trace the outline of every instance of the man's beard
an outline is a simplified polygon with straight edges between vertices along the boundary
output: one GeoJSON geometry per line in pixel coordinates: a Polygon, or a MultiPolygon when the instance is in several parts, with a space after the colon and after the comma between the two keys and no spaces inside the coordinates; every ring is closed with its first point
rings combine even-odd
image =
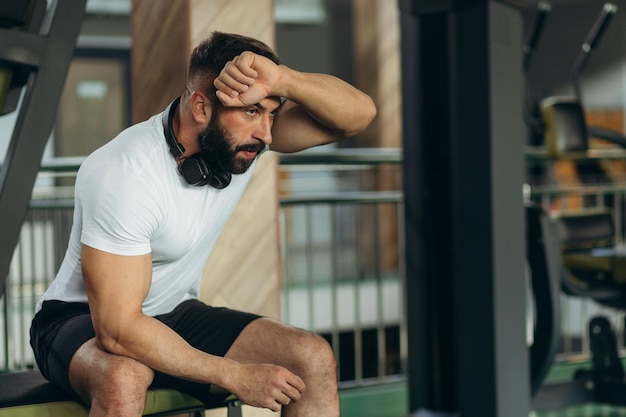
{"type": "Polygon", "coordinates": [[[254,159],[239,158],[237,156],[238,151],[260,152],[266,147],[262,144],[244,144],[233,149],[232,144],[236,141],[231,133],[224,128],[220,123],[215,112],[207,128],[198,135],[198,139],[203,153],[208,160],[212,168],[216,168],[226,173],[235,174],[242,174],[246,172],[253,163],[254,159]]]}

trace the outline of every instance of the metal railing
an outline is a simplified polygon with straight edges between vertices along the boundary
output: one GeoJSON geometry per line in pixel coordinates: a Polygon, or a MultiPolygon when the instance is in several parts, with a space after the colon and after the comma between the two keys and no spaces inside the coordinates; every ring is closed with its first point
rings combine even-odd
{"type": "Polygon", "coordinates": [[[283,319],[287,322],[322,334],[331,344],[339,361],[339,380],[345,385],[392,380],[404,375],[407,352],[403,291],[403,199],[398,179],[401,157],[398,150],[335,150],[332,154],[308,152],[280,157],[283,174],[281,205],[281,217],[283,273],[283,319]]]}
{"type": "MultiPolygon", "coordinates": [[[[403,302],[403,261],[402,213],[402,195],[398,179],[401,160],[400,150],[334,150],[330,152],[308,152],[280,156],[280,206],[281,253],[283,260],[282,316],[286,322],[318,332],[331,343],[339,362],[340,381],[347,385],[398,379],[405,373],[406,353],[406,333],[403,302]]],[[[73,178],[82,158],[62,158],[44,163],[17,249],[13,258],[7,288],[8,296],[3,298],[0,316],[0,369],[11,370],[28,368],[34,365],[28,341],[28,330],[36,302],[56,273],[65,251],[72,221],[73,178]]]]}

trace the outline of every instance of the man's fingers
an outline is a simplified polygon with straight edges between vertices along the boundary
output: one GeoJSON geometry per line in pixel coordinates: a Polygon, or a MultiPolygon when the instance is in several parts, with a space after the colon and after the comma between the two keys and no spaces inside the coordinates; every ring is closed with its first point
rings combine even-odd
{"type": "Polygon", "coordinates": [[[249,86],[238,82],[231,77],[227,74],[223,74],[214,80],[214,85],[218,91],[221,91],[230,96],[235,97],[239,94],[244,92],[248,90],[249,86]]]}
{"type": "MultiPolygon", "coordinates": [[[[292,386],[288,385],[287,387],[283,389],[282,394],[283,395],[285,396],[287,400],[299,401],[301,397],[301,391],[300,391],[292,386]]],[[[285,401],[280,403],[286,405],[285,401]]]]}
{"type": "Polygon", "coordinates": [[[246,388],[240,392],[236,390],[235,394],[243,401],[251,405],[270,409],[273,411],[280,411],[282,407],[288,405],[294,401],[299,401],[302,397],[302,393],[306,390],[306,386],[301,378],[291,372],[287,369],[281,366],[267,364],[251,365],[242,365],[244,370],[248,371],[242,381],[247,381],[246,388]]]}
{"type": "Polygon", "coordinates": [[[229,78],[243,85],[248,86],[253,85],[257,76],[257,72],[250,67],[241,57],[237,57],[232,61],[228,62],[220,74],[220,78],[224,76],[229,78]]]}
{"type": "Polygon", "coordinates": [[[302,379],[296,375],[292,373],[290,378],[287,381],[289,385],[290,385],[297,390],[298,394],[300,394],[306,391],[306,385],[302,379]]]}
{"type": "Polygon", "coordinates": [[[231,88],[222,82],[216,79],[214,83],[217,90],[216,94],[218,98],[224,106],[229,107],[235,107],[244,106],[249,104],[243,100],[241,93],[231,88]]]}
{"type": "Polygon", "coordinates": [[[234,58],[232,62],[242,74],[251,78],[254,80],[258,77],[257,71],[253,68],[255,59],[255,54],[249,51],[245,51],[240,55],[234,58]]]}
{"type": "Polygon", "coordinates": [[[255,78],[247,76],[240,72],[236,67],[230,67],[233,69],[226,69],[219,75],[218,79],[219,79],[230,86],[239,90],[247,90],[247,88],[255,83],[255,78]]]}
{"type": "Polygon", "coordinates": [[[217,78],[214,81],[214,85],[218,91],[220,91],[230,97],[236,97],[240,94],[244,93],[254,84],[257,73],[245,64],[246,60],[239,56],[232,61],[228,62],[217,78]]]}
{"type": "Polygon", "coordinates": [[[282,394],[276,398],[276,400],[279,404],[284,405],[288,405],[292,400],[292,399],[290,395],[282,394]]]}
{"type": "Polygon", "coordinates": [[[267,408],[268,408],[274,412],[280,412],[282,408],[282,405],[277,402],[274,402],[274,403],[268,406],[267,408]]]}

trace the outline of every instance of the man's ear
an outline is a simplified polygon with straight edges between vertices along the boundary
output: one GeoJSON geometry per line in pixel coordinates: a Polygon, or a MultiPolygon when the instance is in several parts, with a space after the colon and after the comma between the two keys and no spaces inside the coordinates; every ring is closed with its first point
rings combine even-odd
{"type": "Polygon", "coordinates": [[[211,102],[206,95],[202,92],[198,90],[195,90],[191,93],[190,102],[192,116],[195,121],[200,124],[205,125],[210,121],[212,112],[212,106],[211,102]]]}

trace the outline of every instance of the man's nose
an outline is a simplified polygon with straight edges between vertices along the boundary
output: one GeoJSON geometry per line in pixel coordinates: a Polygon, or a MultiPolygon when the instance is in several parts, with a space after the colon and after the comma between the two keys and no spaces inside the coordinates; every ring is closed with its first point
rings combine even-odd
{"type": "Polygon", "coordinates": [[[270,117],[262,117],[259,123],[256,136],[257,139],[268,145],[272,143],[272,134],[271,130],[272,126],[272,121],[270,117]]]}

